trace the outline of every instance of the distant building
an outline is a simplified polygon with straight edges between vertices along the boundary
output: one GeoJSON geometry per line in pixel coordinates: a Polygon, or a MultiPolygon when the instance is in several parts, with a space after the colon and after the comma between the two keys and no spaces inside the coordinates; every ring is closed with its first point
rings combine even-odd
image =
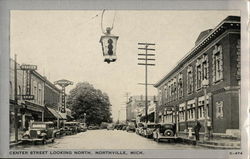
{"type": "Polygon", "coordinates": [[[234,16],[229,16],[213,29],[207,30],[202,32],[195,43],[195,47],[184,57],[176,65],[165,77],[155,84],[155,86],[158,90],[159,103],[158,104],[159,113],[157,116],[160,122],[172,122],[177,123],[179,131],[183,131],[189,127],[193,127],[197,120],[201,122],[203,126],[201,131],[204,131],[205,107],[208,108],[207,116],[211,120],[213,133],[225,133],[231,130],[239,130],[239,104],[240,82],[240,17],[234,16]],[[205,99],[203,83],[207,78],[208,84],[206,88],[207,94],[207,98],[205,99]],[[203,104],[206,99],[207,106],[203,104]]]}
{"type": "MultiPolygon", "coordinates": [[[[136,121],[145,120],[145,96],[141,96],[143,95],[139,96],[132,96],[130,97],[128,103],[127,101],[126,112],[126,120],[129,121],[136,121]]],[[[152,96],[148,96],[148,109],[151,108],[151,113],[148,113],[148,115],[154,116],[154,112],[152,112],[152,108],[150,107],[152,102],[154,101],[154,97],[152,96]]]]}

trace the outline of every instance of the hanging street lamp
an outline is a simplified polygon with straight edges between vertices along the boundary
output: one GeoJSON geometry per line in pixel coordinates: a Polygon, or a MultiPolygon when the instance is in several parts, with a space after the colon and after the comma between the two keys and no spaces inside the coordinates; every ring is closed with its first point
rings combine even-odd
{"type": "Polygon", "coordinates": [[[103,10],[102,15],[101,24],[101,28],[104,35],[102,35],[99,42],[101,43],[103,55],[104,57],[104,62],[110,63],[111,62],[115,62],[117,58],[116,54],[116,50],[117,44],[118,36],[115,36],[111,34],[111,30],[113,29],[114,20],[113,18],[113,22],[112,27],[107,27],[106,29],[106,33],[104,30],[102,24],[103,19],[103,15],[105,10],[103,10]]]}

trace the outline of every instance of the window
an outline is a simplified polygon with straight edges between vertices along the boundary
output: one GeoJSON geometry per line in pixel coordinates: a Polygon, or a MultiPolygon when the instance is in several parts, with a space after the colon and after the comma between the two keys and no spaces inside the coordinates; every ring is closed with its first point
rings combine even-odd
{"type": "Polygon", "coordinates": [[[180,122],[185,121],[185,103],[181,104],[179,106],[179,120],[180,122]]]}
{"type": "Polygon", "coordinates": [[[13,99],[13,89],[12,82],[10,82],[9,89],[9,98],[12,99],[13,99]]]}
{"type": "Polygon", "coordinates": [[[159,100],[159,105],[162,105],[162,92],[159,88],[159,98],[158,96],[159,100]]]}
{"type": "Polygon", "coordinates": [[[222,119],[223,117],[223,101],[218,101],[220,102],[216,102],[216,118],[222,119]]]}
{"type": "Polygon", "coordinates": [[[166,117],[166,123],[170,123],[173,122],[172,119],[172,114],[167,114],[166,117]]]}
{"type": "Polygon", "coordinates": [[[33,85],[33,90],[34,100],[36,103],[37,99],[37,84],[34,80],[33,85]]]}
{"type": "MultiPolygon", "coordinates": [[[[198,103],[197,118],[200,119],[204,119],[205,117],[205,107],[204,106],[205,102],[204,101],[205,97],[203,96],[201,97],[198,98],[198,103]]],[[[207,108],[207,113],[206,111],[207,114],[207,118],[208,116],[209,108],[209,104],[208,95],[207,97],[207,104],[206,102],[207,108]]]]}
{"type": "Polygon", "coordinates": [[[187,90],[188,94],[192,93],[193,91],[193,67],[192,66],[188,66],[187,73],[187,90]]]}
{"type": "Polygon", "coordinates": [[[176,78],[174,78],[173,83],[173,91],[174,99],[176,99],[177,95],[177,89],[176,78]]]}
{"type": "Polygon", "coordinates": [[[202,72],[201,63],[201,59],[197,59],[196,66],[196,88],[198,91],[201,87],[202,79],[202,72]]]}
{"type": "Polygon", "coordinates": [[[187,107],[187,120],[194,120],[195,118],[195,100],[190,100],[189,102],[188,100],[187,107]]]}
{"type": "Polygon", "coordinates": [[[220,46],[215,46],[215,49],[213,51],[213,81],[214,83],[219,81],[223,79],[223,64],[222,47],[220,46]]]}
{"type": "Polygon", "coordinates": [[[22,95],[21,88],[20,84],[18,87],[18,92],[17,93],[18,95],[22,95]]]}
{"type": "Polygon", "coordinates": [[[240,52],[241,54],[240,47],[240,39],[238,39],[236,47],[237,51],[236,53],[237,57],[237,66],[236,79],[239,80],[241,79],[241,67],[240,69],[241,63],[241,57],[240,52]]]}
{"type": "Polygon", "coordinates": [[[207,79],[209,79],[209,70],[208,67],[209,69],[208,64],[209,66],[208,59],[208,55],[205,55],[205,53],[202,57],[202,80],[207,79]]]}
{"type": "Polygon", "coordinates": [[[183,75],[181,72],[178,76],[178,94],[179,98],[183,97],[183,75]]]}

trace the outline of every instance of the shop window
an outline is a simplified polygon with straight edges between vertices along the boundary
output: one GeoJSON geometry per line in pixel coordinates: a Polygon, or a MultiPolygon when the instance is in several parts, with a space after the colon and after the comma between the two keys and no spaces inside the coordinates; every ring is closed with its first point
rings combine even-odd
{"type": "Polygon", "coordinates": [[[220,46],[215,46],[215,49],[213,51],[213,81],[214,83],[219,81],[223,79],[223,62],[222,47],[220,46]]]}
{"type": "Polygon", "coordinates": [[[187,73],[187,93],[190,94],[193,92],[193,67],[192,66],[188,66],[187,73]]]}
{"type": "Polygon", "coordinates": [[[222,119],[223,117],[223,101],[218,101],[220,102],[216,102],[216,118],[222,119]]]}

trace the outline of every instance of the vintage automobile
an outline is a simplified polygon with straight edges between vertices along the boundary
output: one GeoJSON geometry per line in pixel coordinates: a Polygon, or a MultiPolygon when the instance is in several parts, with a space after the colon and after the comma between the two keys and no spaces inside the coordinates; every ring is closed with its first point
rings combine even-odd
{"type": "Polygon", "coordinates": [[[65,129],[64,130],[66,134],[66,135],[70,135],[75,134],[78,132],[78,128],[79,122],[65,122],[64,127],[65,129]]]}
{"type": "Polygon", "coordinates": [[[129,122],[127,128],[126,126],[126,131],[129,132],[130,131],[135,132],[135,127],[136,129],[135,124],[134,122],[129,122]]]}
{"type": "Polygon", "coordinates": [[[152,138],[153,137],[153,133],[159,126],[159,124],[153,123],[149,123],[144,126],[147,128],[143,129],[143,134],[141,135],[148,138],[152,138]]]}
{"type": "Polygon", "coordinates": [[[55,138],[55,134],[58,132],[54,129],[54,123],[52,122],[32,122],[30,126],[28,131],[27,131],[22,135],[22,139],[20,139],[24,142],[33,142],[35,145],[38,142],[40,142],[44,144],[48,142],[54,142],[55,138]]]}
{"type": "Polygon", "coordinates": [[[144,124],[140,122],[138,123],[137,124],[136,131],[135,129],[136,134],[141,134],[139,133],[144,126],[144,124]]]}
{"type": "Polygon", "coordinates": [[[166,140],[170,141],[171,140],[175,140],[177,138],[176,135],[176,124],[172,123],[161,123],[163,124],[159,124],[156,129],[153,133],[153,139],[158,142],[161,140],[166,140]]]}
{"type": "Polygon", "coordinates": [[[101,128],[97,125],[89,125],[88,128],[88,130],[94,130],[99,129],[101,128]]]}
{"type": "Polygon", "coordinates": [[[107,126],[107,130],[114,130],[115,126],[114,128],[114,124],[108,124],[107,126]]]}
{"type": "Polygon", "coordinates": [[[80,123],[79,126],[79,130],[80,132],[84,132],[87,131],[87,127],[86,123],[80,123]]]}

